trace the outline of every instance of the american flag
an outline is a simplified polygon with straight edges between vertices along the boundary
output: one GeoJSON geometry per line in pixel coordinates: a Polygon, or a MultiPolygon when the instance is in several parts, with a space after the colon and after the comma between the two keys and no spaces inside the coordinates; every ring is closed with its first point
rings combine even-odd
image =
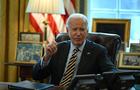
{"type": "Polygon", "coordinates": [[[40,14],[30,13],[29,15],[29,19],[31,24],[37,33],[38,32],[42,33],[43,36],[44,31],[44,27],[45,27],[43,23],[44,20],[47,20],[48,21],[47,30],[47,41],[50,42],[55,39],[55,37],[58,33],[63,32],[67,32],[66,27],[66,21],[69,15],[73,13],[75,13],[75,5],[74,7],[75,3],[75,0],[64,0],[65,13],[66,13],[65,15],[47,14],[40,14]]]}

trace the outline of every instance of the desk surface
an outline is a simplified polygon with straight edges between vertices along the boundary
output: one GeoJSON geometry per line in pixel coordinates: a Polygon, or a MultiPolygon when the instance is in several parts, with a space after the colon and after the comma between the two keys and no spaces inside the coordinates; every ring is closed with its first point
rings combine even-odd
{"type": "MultiPolygon", "coordinates": [[[[8,88],[8,84],[12,84],[9,82],[0,82],[0,90],[10,90],[8,88]]],[[[47,89],[48,90],[67,90],[65,88],[59,87],[54,87],[47,89]]],[[[140,90],[140,85],[136,85],[134,86],[135,88],[130,89],[132,90],[140,90]]]]}
{"type": "MultiPolygon", "coordinates": [[[[9,84],[11,84],[11,82],[0,82],[0,90],[9,90],[8,87],[9,84]]],[[[65,88],[59,87],[54,87],[47,89],[48,90],[67,90],[65,88]]]]}
{"type": "Polygon", "coordinates": [[[8,90],[8,85],[12,83],[8,82],[0,82],[0,90],[8,90]]]}

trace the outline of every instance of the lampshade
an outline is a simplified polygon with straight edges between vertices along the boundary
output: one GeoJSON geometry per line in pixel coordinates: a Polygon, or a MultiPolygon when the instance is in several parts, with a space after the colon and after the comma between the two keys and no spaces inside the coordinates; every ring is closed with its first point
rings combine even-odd
{"type": "Polygon", "coordinates": [[[64,5],[64,4],[63,0],[29,0],[29,1],[26,11],[28,13],[40,13],[55,14],[65,14],[64,5]]]}

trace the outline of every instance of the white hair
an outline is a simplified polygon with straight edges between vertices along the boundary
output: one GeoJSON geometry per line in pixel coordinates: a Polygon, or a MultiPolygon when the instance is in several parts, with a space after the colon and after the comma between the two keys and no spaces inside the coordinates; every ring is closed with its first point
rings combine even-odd
{"type": "Polygon", "coordinates": [[[85,23],[87,27],[88,30],[88,20],[86,16],[82,14],[78,13],[73,13],[75,14],[71,14],[68,18],[66,22],[66,27],[69,28],[70,22],[71,19],[74,18],[81,18],[85,23]]]}

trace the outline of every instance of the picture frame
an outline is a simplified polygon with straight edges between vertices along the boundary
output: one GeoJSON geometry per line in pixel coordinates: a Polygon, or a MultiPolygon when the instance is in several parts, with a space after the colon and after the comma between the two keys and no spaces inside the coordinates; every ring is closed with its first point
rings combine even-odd
{"type": "Polygon", "coordinates": [[[122,42],[127,43],[127,46],[129,46],[130,31],[130,27],[131,21],[130,19],[118,19],[104,18],[105,19],[101,18],[94,18],[92,21],[92,31],[95,32],[101,32],[105,33],[118,34],[121,38],[122,42]]]}
{"type": "Polygon", "coordinates": [[[119,68],[132,69],[140,69],[140,53],[129,53],[121,52],[119,55],[118,69],[119,68]]]}
{"type": "Polygon", "coordinates": [[[20,34],[19,41],[32,42],[42,42],[42,40],[41,33],[37,32],[20,32],[20,34]]]}
{"type": "Polygon", "coordinates": [[[121,52],[125,52],[126,50],[126,44],[123,42],[121,42],[121,46],[119,51],[121,52]]]}
{"type": "Polygon", "coordinates": [[[38,62],[40,59],[42,54],[42,50],[43,48],[42,43],[38,43],[24,42],[20,42],[20,40],[17,44],[16,55],[16,61],[27,62],[29,62],[33,61],[38,62]]]}
{"type": "Polygon", "coordinates": [[[140,43],[130,43],[130,52],[140,52],[140,43]]]}

